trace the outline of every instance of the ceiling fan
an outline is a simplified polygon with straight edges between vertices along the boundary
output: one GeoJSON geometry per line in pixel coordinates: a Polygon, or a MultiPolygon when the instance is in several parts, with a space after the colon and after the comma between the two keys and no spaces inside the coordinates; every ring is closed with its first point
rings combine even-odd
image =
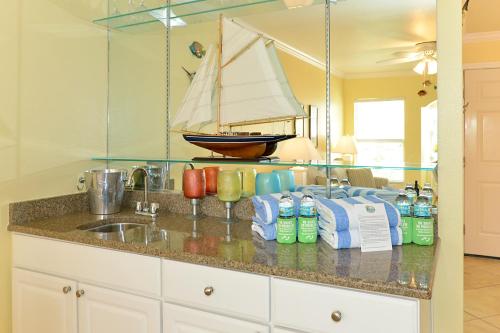
{"type": "Polygon", "coordinates": [[[407,51],[399,51],[393,53],[394,58],[382,60],[376,63],[387,65],[415,62],[418,62],[413,69],[417,73],[421,75],[432,75],[437,73],[437,60],[436,41],[428,41],[424,42],[418,43],[411,49],[407,51]]]}

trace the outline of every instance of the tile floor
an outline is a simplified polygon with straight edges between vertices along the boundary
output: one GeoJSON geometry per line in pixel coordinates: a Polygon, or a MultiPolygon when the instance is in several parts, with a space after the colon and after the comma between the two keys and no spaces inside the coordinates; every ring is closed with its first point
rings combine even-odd
{"type": "Polygon", "coordinates": [[[500,333],[500,260],[475,257],[465,256],[464,263],[464,333],[500,333]]]}

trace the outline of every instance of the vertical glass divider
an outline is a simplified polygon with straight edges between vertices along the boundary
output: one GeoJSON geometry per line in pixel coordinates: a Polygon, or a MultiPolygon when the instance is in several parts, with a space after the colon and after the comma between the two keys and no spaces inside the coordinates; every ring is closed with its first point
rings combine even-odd
{"type": "Polygon", "coordinates": [[[327,198],[331,198],[331,170],[329,166],[331,163],[331,123],[330,125],[331,117],[331,94],[330,90],[331,80],[330,45],[331,41],[330,36],[330,0],[325,0],[325,39],[326,57],[325,61],[326,69],[325,68],[326,76],[326,171],[326,194],[327,198]]]}
{"type": "MultiPolygon", "coordinates": [[[[171,93],[171,73],[170,69],[171,61],[171,34],[171,0],[166,0],[166,36],[165,34],[166,42],[166,60],[165,58],[166,66],[166,131],[166,159],[169,160],[171,155],[170,128],[170,115],[171,93]]],[[[170,171],[171,163],[167,161],[166,166],[166,182],[165,187],[172,190],[171,185],[171,169],[170,171]]]]}

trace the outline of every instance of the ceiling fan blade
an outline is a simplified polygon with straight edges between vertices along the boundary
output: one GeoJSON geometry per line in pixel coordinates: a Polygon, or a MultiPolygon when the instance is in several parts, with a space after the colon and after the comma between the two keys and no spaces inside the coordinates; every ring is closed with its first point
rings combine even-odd
{"type": "Polygon", "coordinates": [[[415,45],[415,49],[417,52],[421,52],[429,50],[436,50],[437,46],[436,41],[429,41],[425,42],[418,43],[415,45]]]}
{"type": "Polygon", "coordinates": [[[378,61],[377,62],[378,64],[387,65],[398,64],[414,62],[420,60],[418,59],[406,58],[402,57],[404,58],[395,58],[378,61]]]}
{"type": "Polygon", "coordinates": [[[419,59],[423,57],[424,56],[423,52],[409,51],[398,51],[400,52],[395,52],[394,51],[393,56],[399,58],[404,58],[419,59]]]}

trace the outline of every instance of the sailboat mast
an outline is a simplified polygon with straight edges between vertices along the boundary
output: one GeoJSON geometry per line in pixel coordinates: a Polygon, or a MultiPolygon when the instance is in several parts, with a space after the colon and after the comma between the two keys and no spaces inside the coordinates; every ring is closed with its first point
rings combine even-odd
{"type": "Polygon", "coordinates": [[[222,52],[223,44],[222,46],[223,40],[223,16],[224,15],[220,14],[219,19],[219,32],[218,65],[218,78],[217,83],[218,81],[217,98],[218,98],[217,105],[217,133],[221,134],[221,105],[222,83],[222,52]]]}

